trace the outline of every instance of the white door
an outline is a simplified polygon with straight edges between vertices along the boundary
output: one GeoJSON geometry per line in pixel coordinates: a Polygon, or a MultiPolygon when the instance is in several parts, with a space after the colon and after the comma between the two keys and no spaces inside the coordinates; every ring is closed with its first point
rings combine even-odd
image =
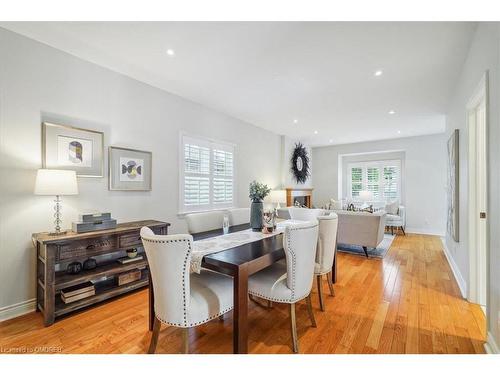
{"type": "Polygon", "coordinates": [[[487,294],[487,259],[488,243],[487,186],[487,113],[486,74],[470,101],[467,110],[469,142],[469,236],[470,270],[471,278],[470,283],[469,300],[482,306],[484,311],[486,310],[487,294]]]}

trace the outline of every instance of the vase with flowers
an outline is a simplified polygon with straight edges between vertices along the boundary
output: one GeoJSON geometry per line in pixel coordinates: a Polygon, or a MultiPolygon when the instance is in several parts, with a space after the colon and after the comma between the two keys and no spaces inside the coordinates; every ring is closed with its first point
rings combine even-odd
{"type": "Polygon", "coordinates": [[[263,199],[270,193],[271,189],[266,185],[258,182],[254,181],[250,183],[249,190],[249,197],[251,200],[251,210],[250,221],[251,227],[253,231],[261,231],[262,229],[263,199]]]}

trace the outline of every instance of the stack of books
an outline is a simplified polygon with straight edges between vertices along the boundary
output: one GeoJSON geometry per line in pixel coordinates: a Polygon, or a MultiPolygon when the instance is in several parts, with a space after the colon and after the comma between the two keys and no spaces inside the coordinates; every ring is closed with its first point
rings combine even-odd
{"type": "Polygon", "coordinates": [[[69,303],[77,301],[82,299],[88,297],[95,295],[95,288],[94,284],[89,281],[85,283],[76,285],[65,289],[61,290],[61,298],[64,303],[69,303]]]}
{"type": "Polygon", "coordinates": [[[133,258],[126,257],[120,258],[117,259],[118,262],[122,264],[132,263],[135,262],[143,260],[145,258],[141,255],[138,255],[133,258]]]}

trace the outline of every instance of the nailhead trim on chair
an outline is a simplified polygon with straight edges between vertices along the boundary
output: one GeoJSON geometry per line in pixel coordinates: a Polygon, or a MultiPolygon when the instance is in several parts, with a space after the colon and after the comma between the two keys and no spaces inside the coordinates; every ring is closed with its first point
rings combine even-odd
{"type": "Polygon", "coordinates": [[[187,263],[190,255],[192,251],[191,243],[188,239],[168,240],[155,240],[147,239],[142,237],[142,240],[154,243],[161,243],[184,242],[188,242],[188,250],[185,257],[183,267],[182,279],[183,291],[183,302],[184,322],[183,324],[168,322],[159,317],[155,314],[156,318],[163,323],[172,326],[186,328],[190,327],[194,327],[202,324],[214,319],[232,310],[234,308],[232,307],[211,316],[204,320],[188,324],[187,317],[187,309],[186,288],[186,284],[185,280],[186,276],[187,263]]]}
{"type": "MultiPolygon", "coordinates": [[[[249,294],[271,301],[275,302],[290,303],[294,303],[303,299],[309,295],[310,291],[305,295],[299,298],[295,298],[295,277],[292,277],[292,288],[290,288],[292,292],[290,300],[284,299],[279,299],[267,296],[257,293],[249,291],[249,294]]],[[[296,265],[296,259],[295,252],[291,251],[290,240],[290,235],[286,236],[287,243],[287,247],[288,251],[292,256],[292,271],[295,275],[296,265]]],[[[316,225],[312,225],[314,226],[295,228],[291,227],[287,227],[284,231],[297,231],[303,229],[308,229],[313,227],[316,225]]]]}
{"type": "Polygon", "coordinates": [[[253,292],[249,292],[249,294],[251,294],[253,296],[259,297],[264,299],[267,300],[280,303],[294,303],[299,301],[303,299],[309,295],[310,294],[310,290],[307,294],[298,298],[290,299],[280,299],[257,293],[253,292]]]}
{"type": "Polygon", "coordinates": [[[185,328],[194,327],[203,324],[216,318],[234,309],[231,307],[229,308],[209,317],[206,319],[201,321],[195,322],[189,324],[186,322],[185,324],[181,324],[168,322],[162,319],[157,316],[158,320],[165,324],[173,326],[185,328]]]}
{"type": "Polygon", "coordinates": [[[188,326],[187,321],[187,309],[186,286],[186,272],[187,262],[192,251],[191,242],[187,239],[165,240],[154,240],[143,238],[141,239],[153,243],[161,243],[184,242],[188,242],[188,250],[186,253],[183,265],[182,276],[182,283],[183,291],[182,289],[183,297],[183,315],[184,323],[183,325],[168,323],[159,318],[158,319],[166,324],[178,326],[188,326]]]}

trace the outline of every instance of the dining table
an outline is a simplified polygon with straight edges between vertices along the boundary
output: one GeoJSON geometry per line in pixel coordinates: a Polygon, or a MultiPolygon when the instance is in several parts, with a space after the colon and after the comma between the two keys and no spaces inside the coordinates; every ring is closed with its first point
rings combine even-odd
{"type": "MultiPolygon", "coordinates": [[[[233,277],[233,354],[248,354],[248,280],[249,276],[286,257],[283,246],[283,233],[274,236],[266,237],[253,242],[243,244],[217,252],[208,254],[203,257],[201,267],[233,277]]],[[[152,331],[154,319],[154,295],[151,277],[149,277],[149,330],[152,331]]],[[[223,235],[223,229],[221,228],[192,235],[194,241],[200,240],[223,235]]],[[[229,233],[251,229],[249,224],[242,224],[229,227],[229,233]]],[[[332,268],[332,282],[336,280],[336,260],[332,268]]]]}

